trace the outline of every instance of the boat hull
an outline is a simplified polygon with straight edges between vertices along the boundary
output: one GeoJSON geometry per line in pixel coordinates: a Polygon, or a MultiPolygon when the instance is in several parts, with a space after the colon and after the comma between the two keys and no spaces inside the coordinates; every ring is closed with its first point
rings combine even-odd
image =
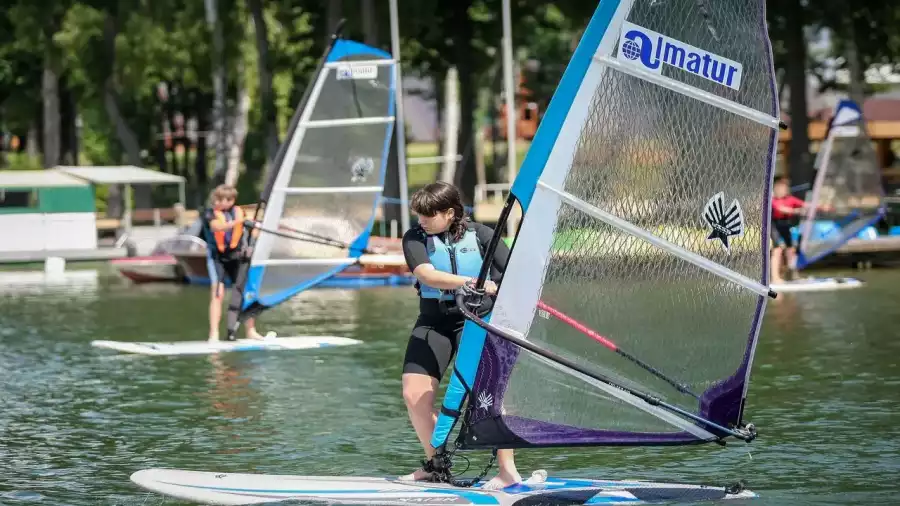
{"type": "Polygon", "coordinates": [[[146,257],[135,257],[113,260],[109,262],[122,276],[136,283],[169,282],[179,282],[183,277],[180,273],[179,263],[173,255],[155,255],[146,257]]]}

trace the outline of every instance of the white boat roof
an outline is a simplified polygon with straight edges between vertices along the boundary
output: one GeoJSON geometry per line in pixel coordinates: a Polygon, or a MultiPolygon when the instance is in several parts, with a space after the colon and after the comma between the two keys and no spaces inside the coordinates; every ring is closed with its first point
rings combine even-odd
{"type": "Polygon", "coordinates": [[[25,188],[48,187],[60,187],[89,186],[88,182],[59,171],[49,170],[0,170],[0,188],[25,188]]]}
{"type": "Polygon", "coordinates": [[[59,166],[53,170],[88,181],[95,184],[180,184],[185,182],[185,177],[133,166],[59,166]]]}

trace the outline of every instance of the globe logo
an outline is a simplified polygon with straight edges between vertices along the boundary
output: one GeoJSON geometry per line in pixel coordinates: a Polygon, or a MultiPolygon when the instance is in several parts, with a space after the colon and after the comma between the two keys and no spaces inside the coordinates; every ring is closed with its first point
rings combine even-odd
{"type": "Polygon", "coordinates": [[[363,157],[361,158],[357,158],[351,167],[351,182],[360,182],[365,180],[374,170],[374,160],[369,157],[363,157]]]}
{"type": "Polygon", "coordinates": [[[640,57],[641,49],[640,45],[635,41],[630,39],[623,42],[621,49],[621,52],[624,57],[630,60],[636,60],[640,57]]]}

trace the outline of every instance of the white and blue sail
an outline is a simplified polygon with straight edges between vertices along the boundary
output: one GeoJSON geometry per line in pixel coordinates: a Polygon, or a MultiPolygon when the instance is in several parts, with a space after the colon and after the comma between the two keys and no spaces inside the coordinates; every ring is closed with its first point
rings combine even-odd
{"type": "Polygon", "coordinates": [[[261,197],[265,212],[255,243],[244,291],[244,313],[259,311],[276,305],[356,264],[366,248],[383,188],[391,136],[395,121],[395,63],[390,54],[364,44],[335,37],[294,117],[288,136],[277,156],[270,179],[261,197]]]}
{"type": "Polygon", "coordinates": [[[512,187],[504,214],[518,202],[524,213],[491,314],[478,323],[468,314],[456,364],[432,440],[434,448],[445,448],[454,427],[462,422],[457,443],[462,449],[608,445],[686,444],[713,441],[729,436],[753,439],[742,418],[752,363],[767,298],[775,295],[767,289],[770,194],[780,121],[770,41],[766,31],[765,0],[722,0],[709,10],[704,0],[602,0],[575,50],[512,187]]]}
{"type": "Polygon", "coordinates": [[[872,226],[881,219],[885,211],[884,191],[876,153],[867,132],[862,109],[853,100],[844,99],[837,104],[821,147],[815,161],[816,176],[807,200],[811,209],[799,227],[799,241],[797,267],[802,269],[829,255],[852,239],[861,235],[871,236],[872,226]]]}

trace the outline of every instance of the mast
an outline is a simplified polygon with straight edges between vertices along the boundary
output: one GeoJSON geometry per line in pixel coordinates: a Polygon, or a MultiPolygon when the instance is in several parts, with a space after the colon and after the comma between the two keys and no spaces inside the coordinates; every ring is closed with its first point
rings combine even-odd
{"type": "Polygon", "coordinates": [[[390,0],[390,15],[392,56],[395,61],[394,70],[394,75],[396,91],[396,123],[398,169],[401,213],[401,237],[410,227],[410,221],[408,209],[408,190],[404,110],[400,47],[399,38],[399,26],[397,0],[390,0]]]}
{"type": "MultiPolygon", "coordinates": [[[[503,49],[503,63],[504,91],[506,107],[507,158],[507,181],[511,186],[515,179],[518,167],[516,158],[517,152],[517,112],[515,100],[515,86],[513,74],[513,61],[511,15],[510,0],[502,0],[502,13],[503,35],[502,43],[503,49]]],[[[507,234],[511,236],[515,230],[515,223],[507,220],[507,234]]]]}

